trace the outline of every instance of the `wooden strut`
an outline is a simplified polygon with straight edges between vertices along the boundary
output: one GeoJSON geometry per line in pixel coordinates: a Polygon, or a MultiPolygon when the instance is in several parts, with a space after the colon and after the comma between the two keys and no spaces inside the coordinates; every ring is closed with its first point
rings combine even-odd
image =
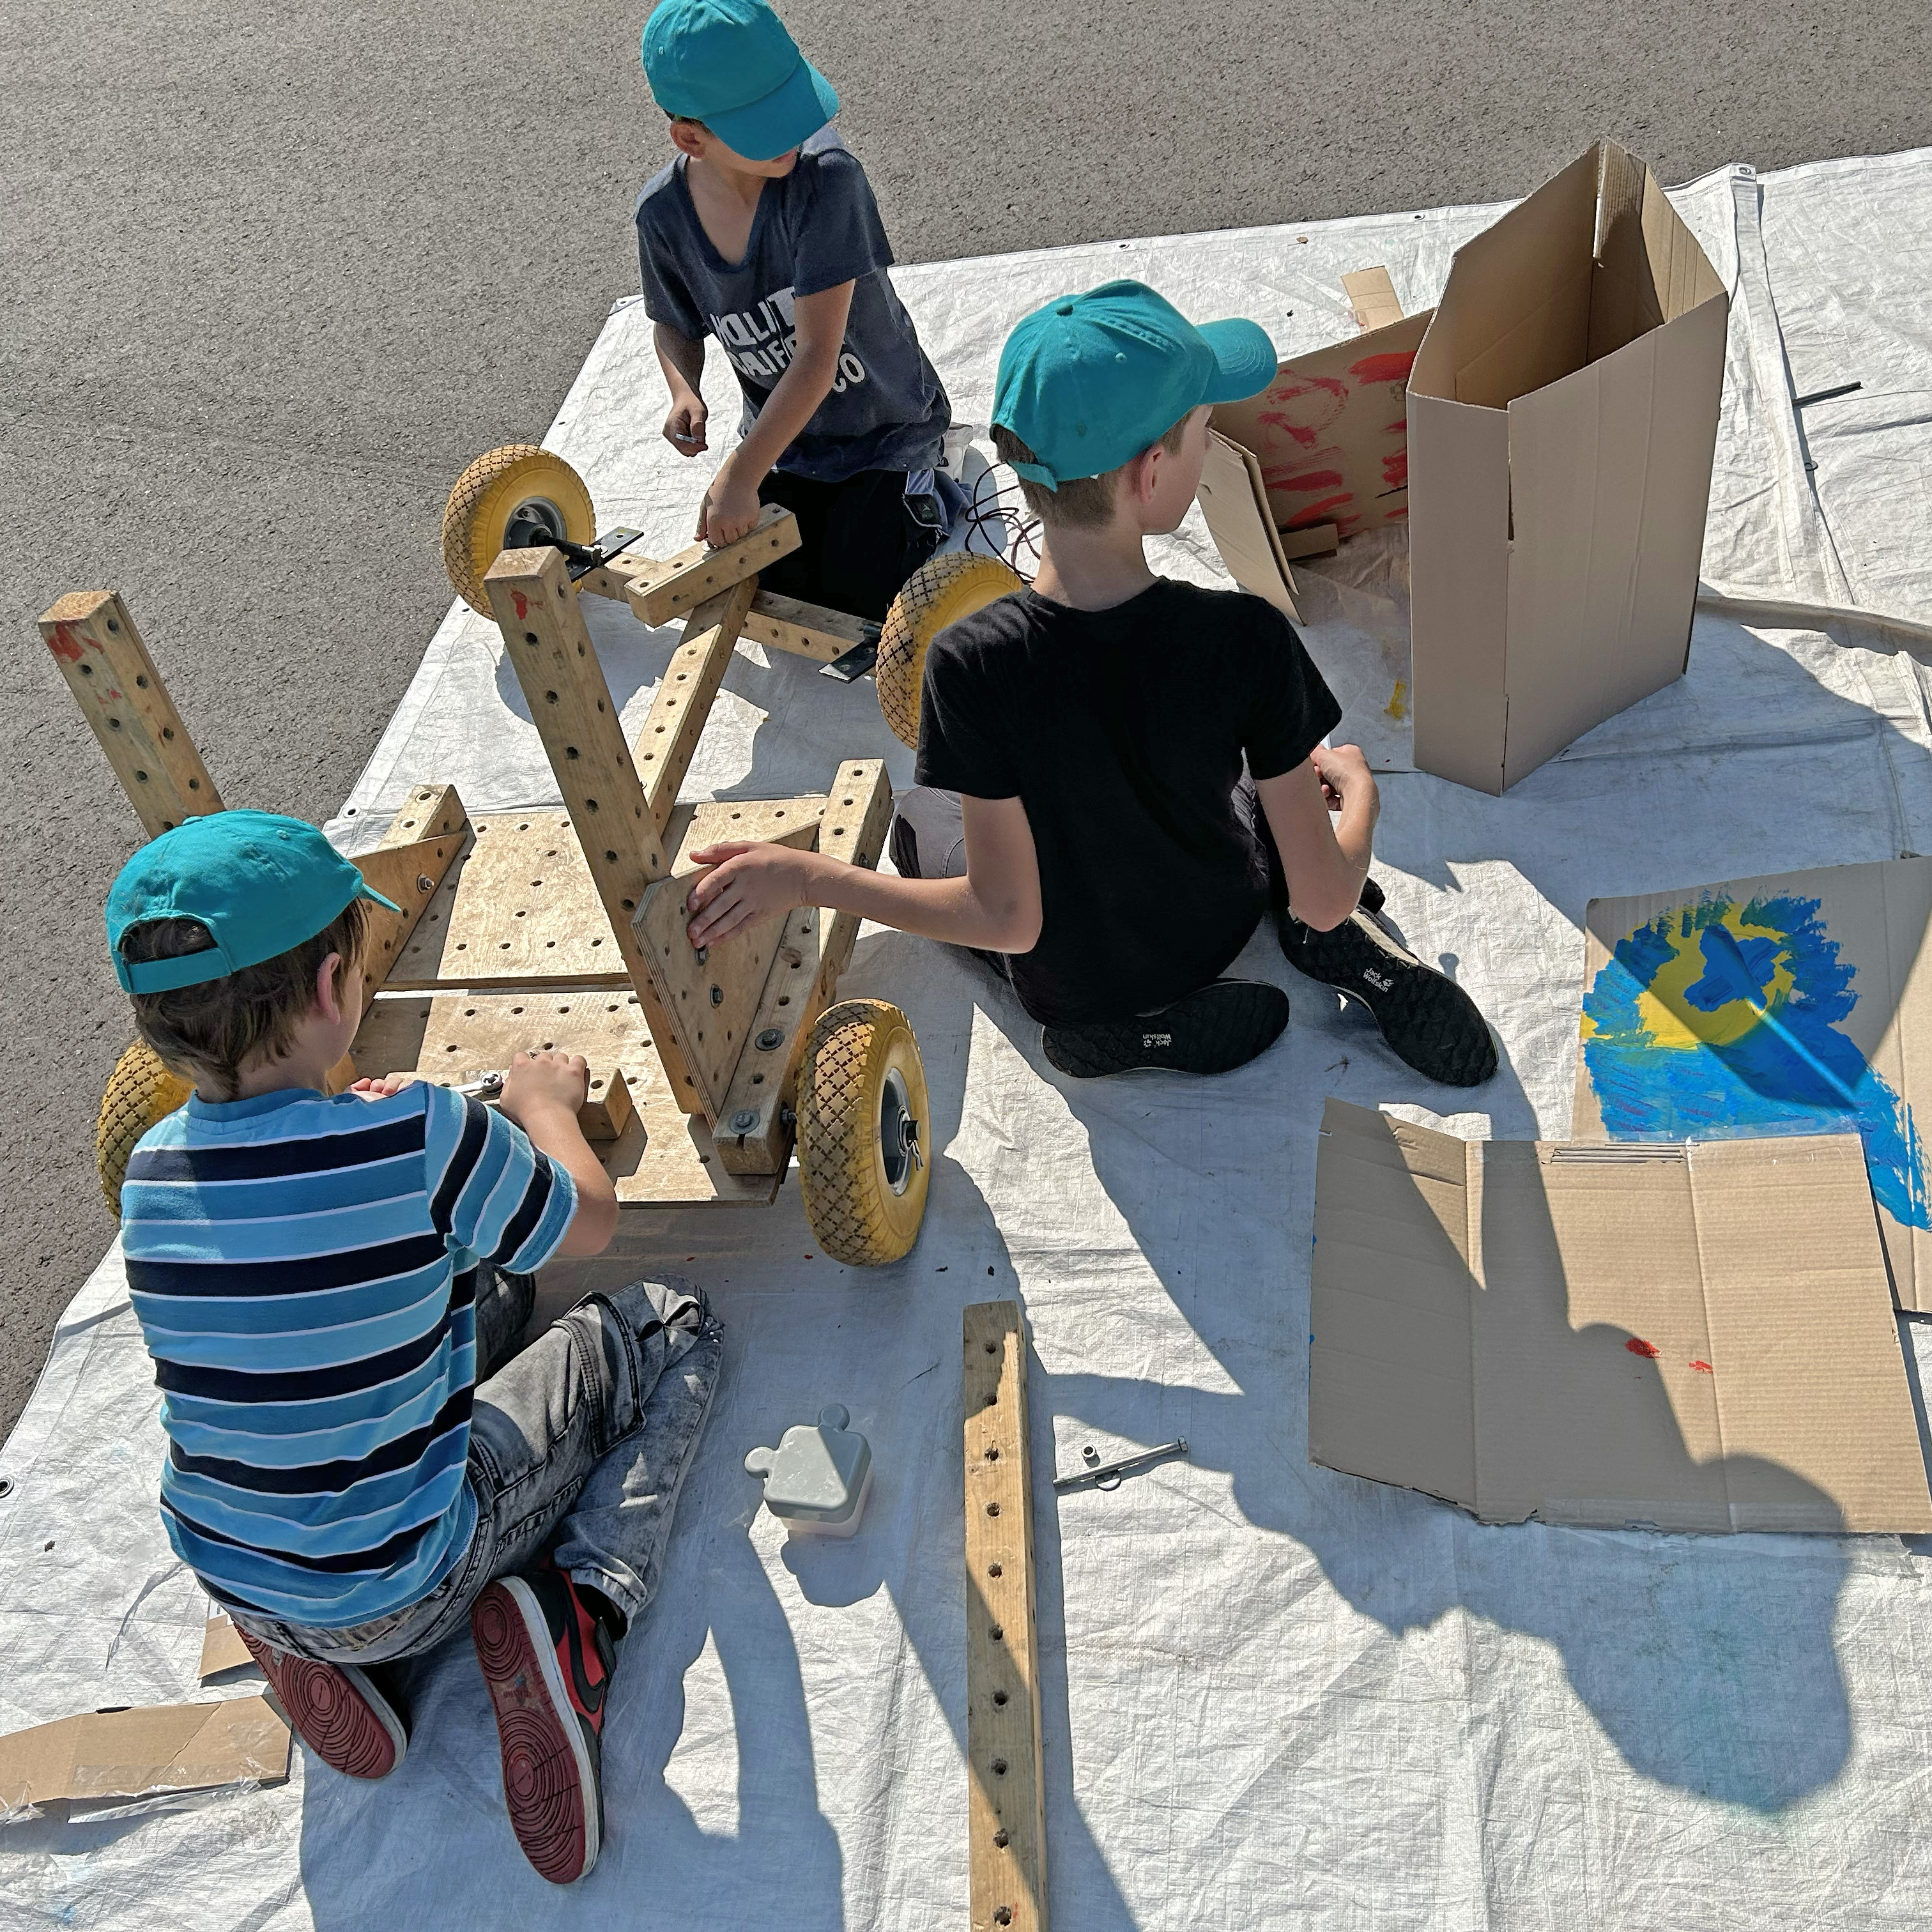
{"type": "Polygon", "coordinates": [[[1020,1305],[1008,1300],[968,1305],[962,1318],[970,1883],[970,1922],[974,1932],[1044,1932],[1048,1923],[1041,1716],[1026,1394],[1027,1335],[1020,1305]]]}

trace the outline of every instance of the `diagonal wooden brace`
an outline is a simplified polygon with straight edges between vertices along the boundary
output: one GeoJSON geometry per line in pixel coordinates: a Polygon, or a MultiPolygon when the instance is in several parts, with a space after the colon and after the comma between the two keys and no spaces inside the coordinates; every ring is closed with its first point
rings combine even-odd
{"type": "Polygon", "coordinates": [[[752,577],[694,608],[687,622],[682,640],[667,666],[636,745],[635,756],[653,820],[661,835],[668,822],[722,682],[731,660],[740,629],[756,593],[756,578],[752,577]]]}
{"type": "Polygon", "coordinates": [[[68,593],[55,602],[38,621],[41,635],[94,731],[148,836],[157,837],[187,818],[221,810],[224,804],[118,592],[98,590],[68,593]]]}
{"type": "Polygon", "coordinates": [[[650,886],[669,870],[658,831],[562,553],[548,549],[504,551],[491,566],[484,584],[508,658],[519,681],[656,1044],[671,1092],[685,1112],[703,1112],[705,1104],[660,1001],[632,922],[650,886]]]}

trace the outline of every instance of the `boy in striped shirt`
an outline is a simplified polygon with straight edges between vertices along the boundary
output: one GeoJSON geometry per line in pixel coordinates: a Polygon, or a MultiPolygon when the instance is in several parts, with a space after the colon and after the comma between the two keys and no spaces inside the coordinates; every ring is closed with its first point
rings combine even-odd
{"type": "Polygon", "coordinates": [[[362,1018],[365,901],[389,905],[312,826],[264,813],[233,810],[188,820],[137,852],[115,883],[106,909],[116,969],[144,1038],[196,1090],[136,1149],[124,1185],[122,1240],[132,1302],[155,1364],[168,1446],[160,1504],[171,1544],[232,1616],[310,1750],[347,1774],[380,1778],[402,1760],[407,1732],[372,1668],[434,1647],[469,1622],[500,1726],[506,1802],[520,1845],[543,1876],[566,1883],[590,1868],[601,1839],[600,1732],[616,1642],[654,1593],[674,1504],[716,1384],[721,1342],[702,1297],[684,1284],[644,1283],[586,1298],[511,1360],[532,1306],[535,1271],[553,1256],[598,1254],[615,1231],[615,1192],[576,1124],[587,1076],[580,1057],[538,1050],[516,1056],[496,1109],[405,1075],[325,1091],[362,1018]]]}

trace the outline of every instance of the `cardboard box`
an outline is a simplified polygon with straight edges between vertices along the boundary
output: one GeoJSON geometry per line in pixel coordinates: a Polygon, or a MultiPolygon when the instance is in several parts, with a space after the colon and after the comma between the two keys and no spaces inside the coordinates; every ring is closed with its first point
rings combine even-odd
{"type": "Polygon", "coordinates": [[[1606,140],[1459,250],[1409,376],[1406,406],[1415,766],[1490,794],[1501,793],[1600,722],[1682,675],[1687,658],[1723,381],[1728,305],[1724,286],[1646,167],[1606,140]]]}
{"type": "Polygon", "coordinates": [[[1573,1134],[1578,1140],[1642,1141],[1854,1131],[1861,1134],[1898,1305],[1908,1310],[1932,1312],[1932,1203],[1923,1130],[1915,1114],[1932,1057],[1932,964],[1924,941],[1932,915],[1932,860],[1907,859],[1756,878],[1589,904],[1573,1134]]]}
{"type": "Polygon", "coordinates": [[[1406,388],[1432,313],[1425,312],[1280,364],[1274,382],[1258,397],[1215,409],[1213,428],[1255,457],[1273,524],[1292,533],[1332,523],[1341,542],[1370,529],[1403,520],[1408,514],[1406,388]]]}
{"type": "Polygon", "coordinates": [[[1777,1530],[1923,1532],[1932,1522],[1932,1502],[1858,1141],[1850,1135],[1629,1147],[1466,1142],[1330,1100],[1318,1155],[1308,1432],[1312,1461],[1456,1502],[1484,1520],[1705,1531],[1777,1530]]]}

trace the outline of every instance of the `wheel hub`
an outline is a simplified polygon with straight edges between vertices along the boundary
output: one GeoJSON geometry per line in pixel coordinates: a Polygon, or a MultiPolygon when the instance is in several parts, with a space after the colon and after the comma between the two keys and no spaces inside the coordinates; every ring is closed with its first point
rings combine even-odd
{"type": "Polygon", "coordinates": [[[566,537],[566,522],[562,508],[548,498],[535,496],[521,500],[510,513],[506,524],[503,548],[516,549],[545,546],[566,537]]]}
{"type": "Polygon", "coordinates": [[[910,1097],[902,1074],[896,1068],[887,1072],[881,1094],[880,1130],[882,1156],[886,1182],[895,1196],[903,1195],[914,1174],[924,1164],[919,1141],[920,1123],[910,1112],[910,1097]]]}

